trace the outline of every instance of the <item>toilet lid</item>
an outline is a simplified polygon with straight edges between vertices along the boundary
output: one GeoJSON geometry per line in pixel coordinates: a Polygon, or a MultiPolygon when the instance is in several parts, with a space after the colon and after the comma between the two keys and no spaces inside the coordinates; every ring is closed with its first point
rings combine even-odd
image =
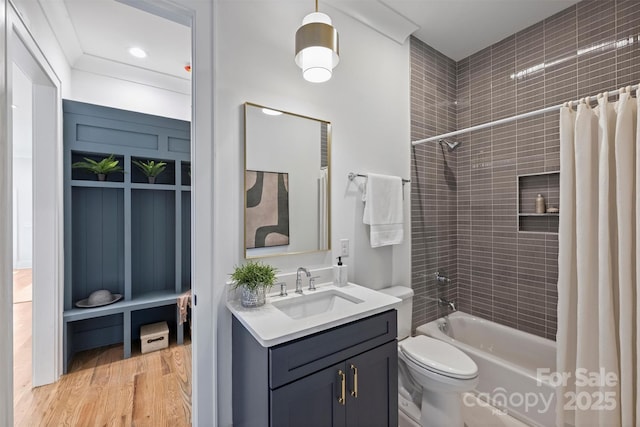
{"type": "Polygon", "coordinates": [[[450,377],[464,379],[476,378],[478,371],[476,363],[469,356],[459,349],[452,345],[443,341],[422,335],[404,339],[400,344],[401,350],[411,361],[431,371],[450,377]]]}

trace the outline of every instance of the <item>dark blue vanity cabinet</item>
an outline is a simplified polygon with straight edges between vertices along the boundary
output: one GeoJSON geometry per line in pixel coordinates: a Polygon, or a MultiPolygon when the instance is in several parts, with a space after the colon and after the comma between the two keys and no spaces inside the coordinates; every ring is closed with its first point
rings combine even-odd
{"type": "Polygon", "coordinates": [[[289,342],[267,348],[261,346],[237,319],[233,317],[233,406],[234,426],[311,427],[347,426],[374,427],[396,426],[398,422],[397,349],[397,327],[396,310],[391,310],[289,342]]]}
{"type": "Polygon", "coordinates": [[[63,100],[65,259],[64,320],[64,370],[75,352],[116,343],[124,343],[124,357],[130,357],[133,342],[137,341],[141,325],[165,320],[180,344],[183,339],[183,326],[178,324],[176,298],[190,288],[191,275],[190,262],[190,123],[178,120],[72,101],[63,100]],[[113,154],[125,172],[107,175],[107,181],[99,181],[95,175],[84,170],[71,168],[73,163],[88,158],[98,161],[113,154]],[[122,295],[121,300],[113,304],[89,308],[77,308],[74,304],[100,288],[122,295]],[[167,162],[166,170],[152,184],[134,164],[138,159],[167,162]]]}

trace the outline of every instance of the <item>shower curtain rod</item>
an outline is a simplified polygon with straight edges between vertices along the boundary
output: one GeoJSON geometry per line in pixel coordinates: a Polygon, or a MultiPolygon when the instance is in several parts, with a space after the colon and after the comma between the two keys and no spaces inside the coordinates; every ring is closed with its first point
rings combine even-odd
{"type": "MultiPolygon", "coordinates": [[[[530,112],[525,113],[473,126],[463,129],[411,142],[412,146],[428,142],[438,141],[441,139],[447,138],[479,130],[498,125],[509,123],[513,121],[560,110],[566,103],[544,108],[530,112]]],[[[595,95],[587,98],[589,102],[596,101],[599,95],[595,95]]],[[[620,94],[618,90],[609,92],[609,97],[620,94]]],[[[631,86],[631,91],[636,90],[640,87],[639,83],[635,85],[631,86]]],[[[580,101],[572,101],[576,103],[580,101]]]]}

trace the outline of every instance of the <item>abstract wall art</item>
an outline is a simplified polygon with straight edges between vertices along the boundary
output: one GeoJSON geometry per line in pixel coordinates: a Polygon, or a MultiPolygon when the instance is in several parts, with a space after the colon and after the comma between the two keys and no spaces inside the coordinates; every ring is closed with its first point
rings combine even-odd
{"type": "Polygon", "coordinates": [[[245,229],[246,249],[289,245],[289,192],[288,173],[257,171],[247,170],[245,175],[246,207],[245,229]]]}

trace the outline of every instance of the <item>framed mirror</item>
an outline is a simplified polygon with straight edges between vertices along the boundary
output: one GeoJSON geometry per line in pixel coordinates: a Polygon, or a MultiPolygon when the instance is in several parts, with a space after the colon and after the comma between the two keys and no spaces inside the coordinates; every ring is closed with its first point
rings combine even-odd
{"type": "Polygon", "coordinates": [[[245,129],[244,238],[245,258],[252,258],[325,251],[330,249],[330,156],[331,124],[328,122],[247,102],[245,106],[245,129]]]}

